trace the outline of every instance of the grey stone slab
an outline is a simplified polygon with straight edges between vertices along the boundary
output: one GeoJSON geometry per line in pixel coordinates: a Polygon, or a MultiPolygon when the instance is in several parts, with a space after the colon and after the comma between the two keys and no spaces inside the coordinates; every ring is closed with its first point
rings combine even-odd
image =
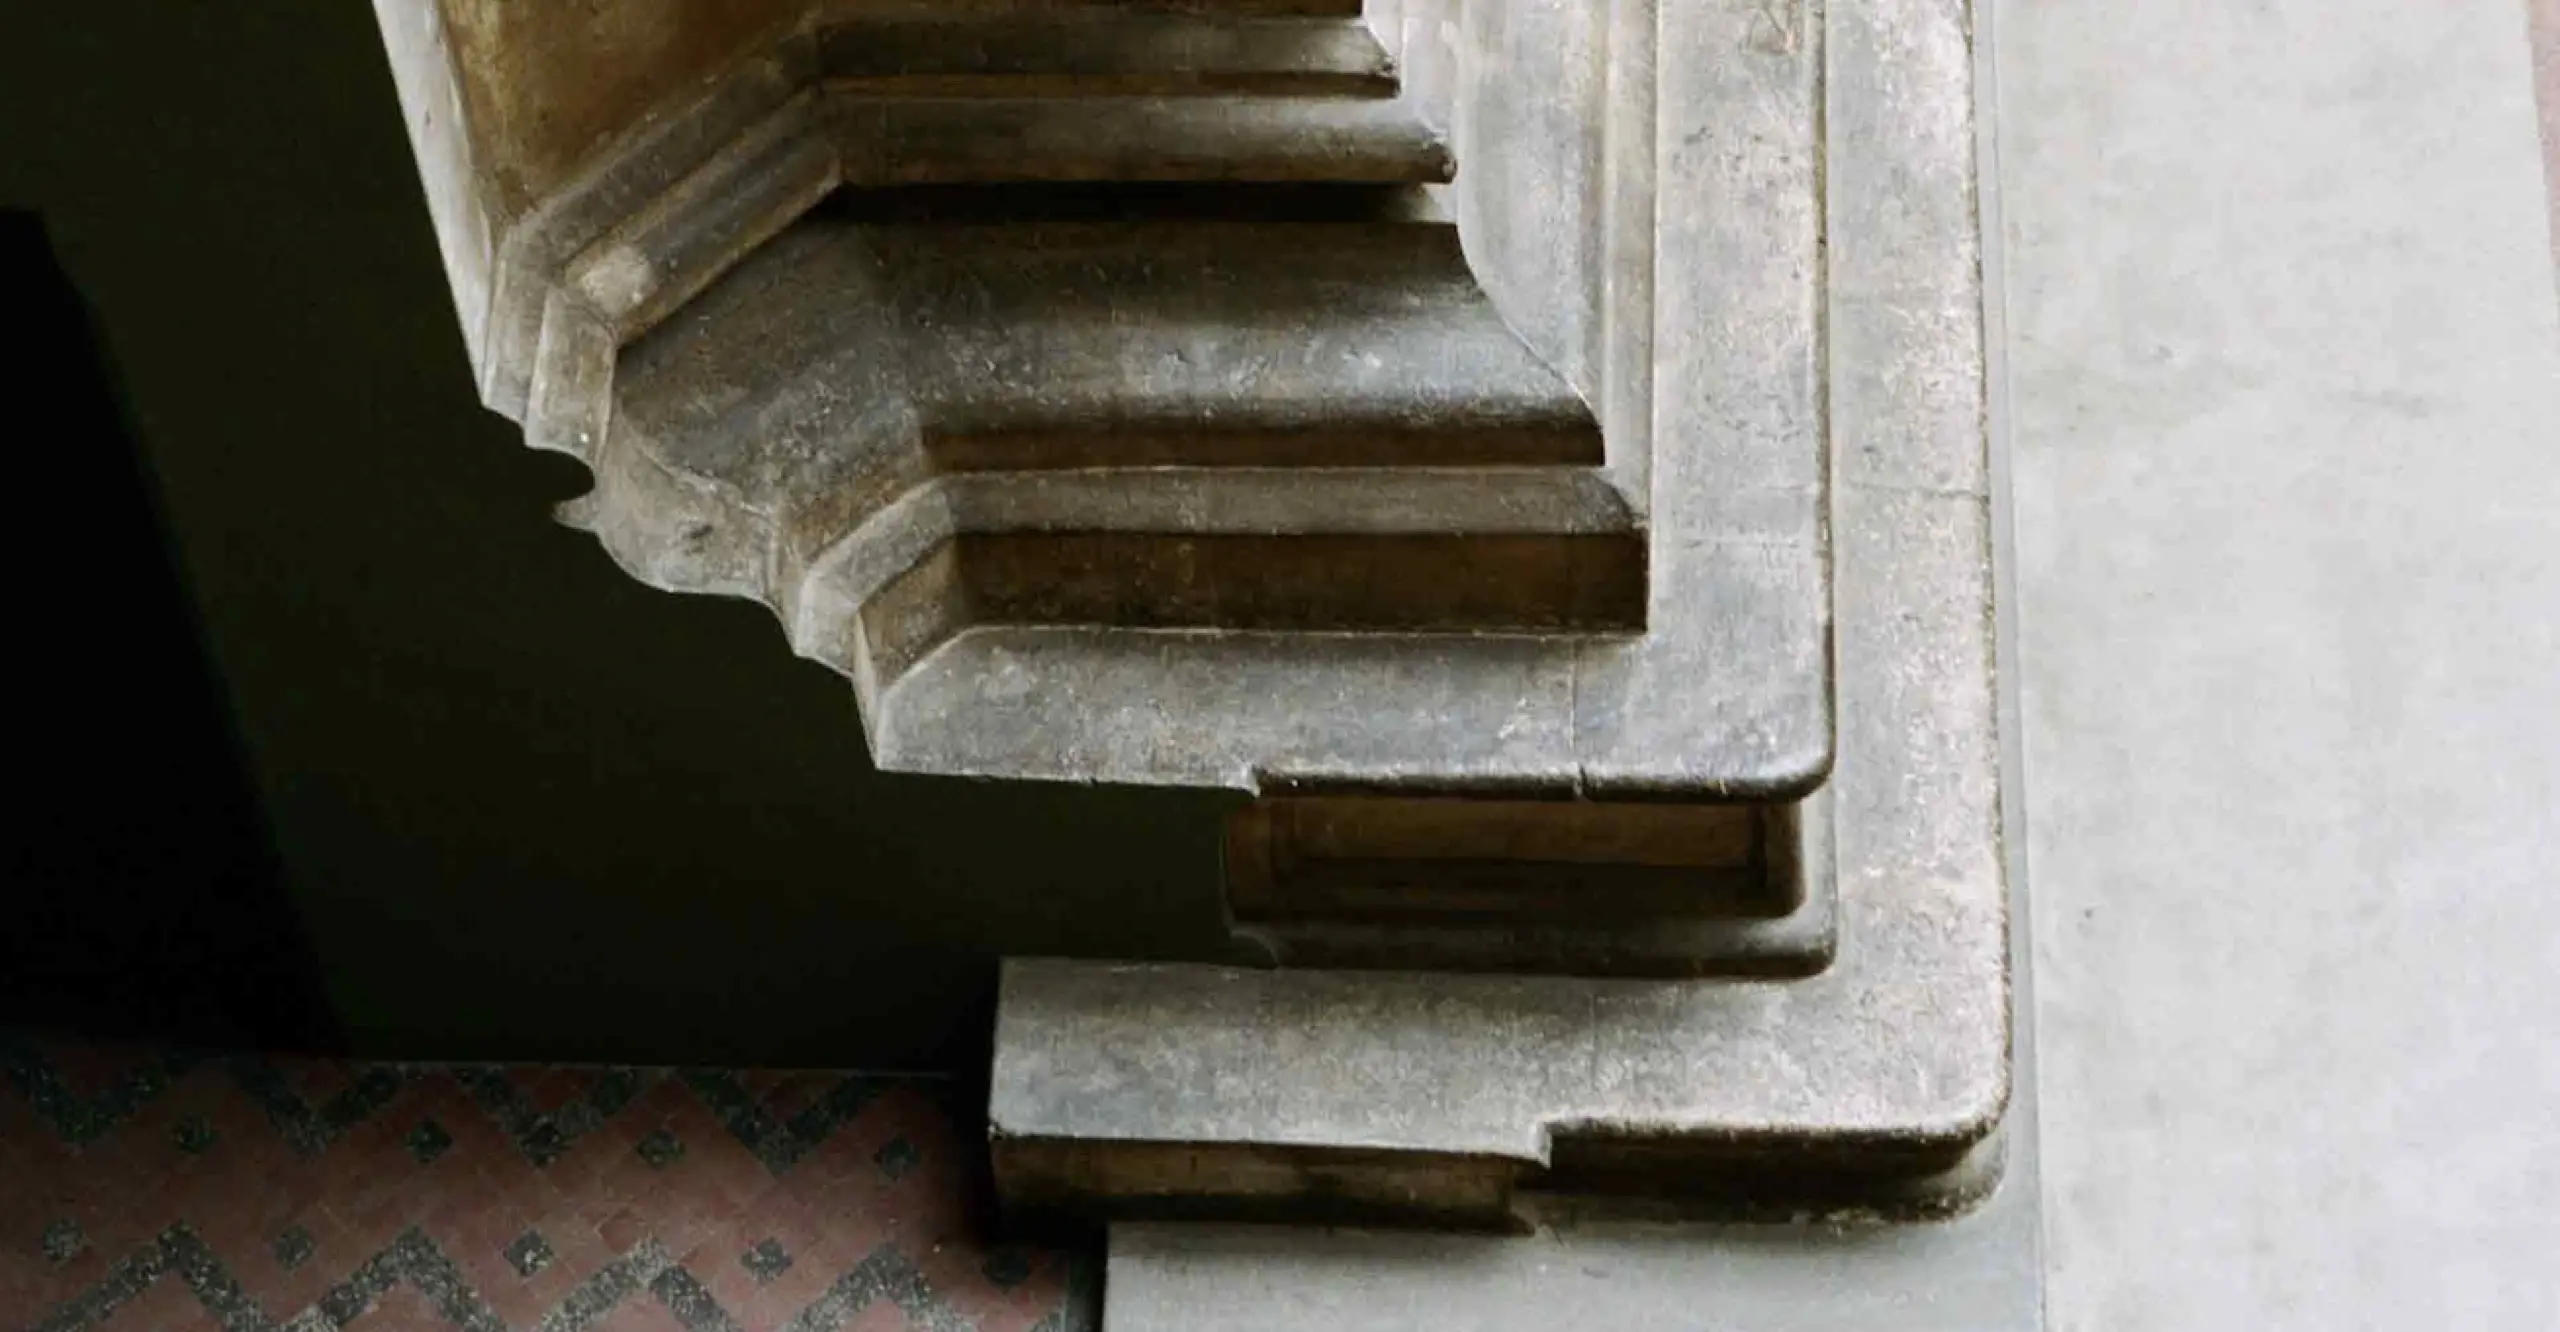
{"type": "Polygon", "coordinates": [[[1110,1228],[1105,1332],[1214,1328],[1236,1332],[1410,1332],[1462,1328],[1474,1332],[1691,1332],[1702,1327],[1748,1332],[2044,1332],[2038,1113],[2032,1082],[2031,994],[2020,988],[2017,1057],[2028,1074],[2008,1115],[2004,1172],[1998,1190],[1963,1216],[1920,1224],[1834,1223],[1709,1224],[1586,1208],[1551,1199],[1531,1234],[1515,1236],[1153,1222],[1123,1223],[1110,1228]]]}
{"type": "Polygon", "coordinates": [[[2560,1041],[2560,907],[2549,869],[2560,834],[2560,619],[2560,318],[2537,159],[2526,21],[2515,0],[2276,0],[2251,7],[2004,3],[1997,11],[2026,760],[2029,768],[2054,1326],[2057,1332],[2560,1326],[2560,1041]]]}
{"type": "Polygon", "coordinates": [[[1384,636],[1339,637],[1113,633],[1093,630],[981,628],[962,634],[907,674],[871,739],[877,761],[891,769],[1138,783],[1171,780],[1206,786],[1402,786],[1421,778],[1436,786],[1570,793],[1576,773],[1570,745],[1571,645],[1534,638],[1479,638],[1455,661],[1430,642],[1384,636]],[[1418,754],[1405,740],[1418,729],[1436,737],[1431,751],[1418,754]],[[1178,696],[1192,703],[1178,712],[1160,702],[1178,696]]]}
{"type": "Polygon", "coordinates": [[[1565,1225],[1522,1238],[1124,1225],[1113,1230],[1104,1319],[1105,1332],[1164,1332],[1211,1327],[1238,1332],[1693,1332],[1701,1327],[1746,1332],[2040,1332],[2032,1206],[2012,1191],[1961,1222],[1921,1226],[1784,1230],[1607,1224],[1565,1225]]]}

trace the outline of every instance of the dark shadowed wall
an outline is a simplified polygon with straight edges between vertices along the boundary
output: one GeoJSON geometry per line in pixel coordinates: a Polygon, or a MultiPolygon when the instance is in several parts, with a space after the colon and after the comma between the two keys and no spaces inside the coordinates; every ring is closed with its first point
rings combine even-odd
{"type": "Polygon", "coordinates": [[[1005,952],[1214,957],[1226,949],[1215,892],[1218,796],[988,785],[882,776],[868,766],[848,685],[791,656],[762,608],[657,594],[627,580],[588,539],[550,524],[548,507],[585,487],[579,467],[523,450],[511,425],[477,407],[369,6],[97,1],[12,7],[0,23],[0,205],[23,211],[8,229],[6,309],[10,393],[12,652],[22,665],[11,754],[25,783],[11,822],[0,949],[0,1017],[327,1044],[383,1054],[931,1065],[973,1059],[983,1041],[995,957],[1005,952]]]}

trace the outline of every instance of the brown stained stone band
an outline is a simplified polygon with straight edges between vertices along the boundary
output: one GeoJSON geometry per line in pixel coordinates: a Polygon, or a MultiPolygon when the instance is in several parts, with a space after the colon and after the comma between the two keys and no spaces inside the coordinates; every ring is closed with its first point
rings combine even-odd
{"type": "Polygon", "coordinates": [[[1519,923],[1783,915],[1803,900],[1801,878],[1773,871],[1772,823],[1781,813],[1755,806],[1320,797],[1264,800],[1232,818],[1226,838],[1229,907],[1239,924],[1429,920],[1519,923]]]}
{"type": "Polygon", "coordinates": [[[1215,431],[1192,426],[1147,426],[1089,430],[935,430],[925,442],[937,467],[947,471],[1051,471],[1067,466],[1130,468],[1170,466],[1288,468],[1403,466],[1596,466],[1605,460],[1600,431],[1585,412],[1556,411],[1549,420],[1495,420],[1480,428],[1455,430],[1439,426],[1215,431]]]}
{"type": "Polygon", "coordinates": [[[1408,535],[1168,536],[1144,533],[1008,533],[967,535],[958,541],[961,573],[977,622],[1016,624],[1107,624],[1125,627],[1367,631],[1640,631],[1644,623],[1646,548],[1641,535],[1408,535]]]}
{"type": "Polygon", "coordinates": [[[979,625],[1094,625],[1162,629],[1607,633],[1642,631],[1646,613],[1646,548],[1641,532],[1588,535],[1184,536],[1143,533],[972,533],[948,542],[874,594],[861,615],[869,667],[881,681],[892,680],[953,635],[979,625]]]}
{"type": "Polygon", "coordinates": [[[1002,23],[851,19],[818,35],[820,75],[835,87],[864,96],[1106,96],[1260,93],[1393,97],[1399,89],[1394,65],[1367,26],[1345,17],[1237,22],[1233,15],[1029,18],[1002,23]]]}

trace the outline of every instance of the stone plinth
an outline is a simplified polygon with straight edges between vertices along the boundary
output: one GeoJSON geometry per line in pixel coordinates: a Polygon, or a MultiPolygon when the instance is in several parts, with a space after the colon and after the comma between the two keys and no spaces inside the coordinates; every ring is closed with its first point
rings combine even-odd
{"type": "Polygon", "coordinates": [[[1008,967],[993,1086],[999,1177],[1015,1205],[1093,1213],[1214,1212],[1513,1225],[1538,1194],[1640,1195],[1731,1212],[1959,1209],[1995,1178],[2010,1074],[1970,55],[1962,13],[1912,0],[1508,0],[838,3],[775,16],[718,61],[652,57],[655,96],[560,166],[565,119],[509,117],[489,107],[623,107],[631,93],[487,92],[488,79],[563,77],[560,61],[490,58],[511,29],[475,5],[385,5],[485,399],[597,477],[563,515],[651,585],[764,601],[796,650],[846,675],[883,768],[1003,779],[1222,786],[1262,796],[1228,831],[1231,917],[1280,967],[1264,972],[1021,960],[1008,967]]]}

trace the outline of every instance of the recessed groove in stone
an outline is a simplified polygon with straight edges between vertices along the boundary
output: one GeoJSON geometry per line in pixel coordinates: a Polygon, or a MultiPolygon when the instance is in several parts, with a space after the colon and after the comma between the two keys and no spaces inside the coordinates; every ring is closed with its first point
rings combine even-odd
{"type": "Polygon", "coordinates": [[[815,209],[817,218],[867,226],[966,226],[1118,222],[1389,223],[1433,220],[1425,188],[1404,185],[1274,182],[1101,181],[1097,182],[994,182],[843,189],[832,194],[815,209]]]}
{"type": "Polygon", "coordinates": [[[1364,428],[1356,422],[1327,427],[1206,430],[1187,424],[1134,422],[1085,429],[1015,425],[935,426],[926,443],[938,466],[950,471],[1036,471],[1072,466],[1124,468],[1185,467],[1276,468],[1506,466],[1585,462],[1596,466],[1599,437],[1587,422],[1567,418],[1548,423],[1491,421],[1461,430],[1389,420],[1364,428]]]}
{"type": "Polygon", "coordinates": [[[1454,176],[1455,163],[1444,137],[1400,100],[1231,95],[1212,98],[1150,96],[845,99],[837,111],[846,180],[865,185],[936,184],[1025,181],[1202,181],[1400,184],[1443,183],[1454,176]]]}
{"type": "Polygon", "coordinates": [[[819,124],[820,109],[813,97],[793,101],[684,177],[675,187],[578,254],[570,263],[564,284],[623,337],[651,327],[722,274],[736,259],[790,225],[836,189],[836,162],[819,124]]]}
{"type": "Polygon", "coordinates": [[[893,19],[948,19],[961,16],[981,20],[1020,21],[1026,19],[1068,17],[1103,19],[1169,15],[1238,18],[1348,18],[1362,15],[1365,0],[826,0],[820,11],[832,22],[893,19]]]}
{"type": "Polygon", "coordinates": [[[1398,91],[1394,67],[1370,30],[1357,19],[1286,20],[1164,15],[1129,18],[1031,18],[995,23],[962,15],[942,20],[846,21],[818,34],[820,75],[840,94],[861,97],[1214,95],[1257,93],[1386,98],[1398,91]]]}
{"type": "Polygon", "coordinates": [[[1822,800],[1768,804],[1617,804],[1573,798],[1413,798],[1385,785],[1359,792],[1338,784],[1334,794],[1270,796],[1231,818],[1225,843],[1226,898],[1233,929],[1285,966],[1658,977],[1802,977],[1828,966],[1835,946],[1836,897],[1822,800]]]}
{"type": "Polygon", "coordinates": [[[1600,632],[1640,630],[1644,613],[1644,546],[1640,536],[1320,535],[1173,537],[1141,533],[975,533],[959,540],[960,567],[973,623],[1362,632],[1600,632]]]}
{"type": "Polygon", "coordinates": [[[1516,1225],[1508,1206],[1518,1179],[1533,1163],[1498,1156],[1317,1149],[1274,1143],[1237,1148],[1147,1143],[1120,1144],[1105,1152],[1073,1138],[1010,1136],[996,1132],[994,1146],[996,1182],[1010,1218],[1029,1224],[1087,1219],[1095,1198],[1109,1198],[1149,1217],[1199,1221],[1245,1218],[1315,1224],[1399,1224],[1425,1228],[1504,1230],[1516,1225]]]}
{"type": "Polygon", "coordinates": [[[1004,532],[1144,531],[1178,535],[1264,535],[1275,534],[1391,536],[1409,534],[1641,536],[1643,530],[1610,480],[1592,470],[1560,467],[1492,468],[1154,468],[948,473],[933,483],[957,530],[1004,532]]]}
{"type": "MultiPolygon", "coordinates": [[[[1695,1218],[1791,1221],[1809,1214],[1848,1213],[1920,1221],[1962,1212],[1980,1200],[1999,1178],[2005,1144],[1997,1137],[1886,1133],[1825,1143],[1810,1143],[1764,1132],[1713,1143],[1701,1135],[1559,1134],[1551,1144],[1547,1168],[1520,1180],[1520,1192],[1677,1204],[1678,1213],[1695,1218]]],[[[1514,1197],[1517,1211],[1533,1211],[1534,1201],[1514,1197]]]]}
{"type": "Polygon", "coordinates": [[[1740,915],[1781,916],[1802,901],[1802,884],[1770,873],[1770,815],[1759,807],[1320,797],[1264,800],[1234,816],[1227,833],[1228,904],[1241,925],[1367,920],[1382,924],[1422,921],[1545,924],[1740,915]]]}
{"type": "Polygon", "coordinates": [[[863,598],[863,650],[882,687],[947,640],[974,628],[1033,626],[1266,632],[1555,634],[1634,631],[1645,613],[1641,535],[1182,536],[1162,533],[970,533],[956,535],[863,598]]]}
{"type": "Polygon", "coordinates": [[[1619,1209],[1648,1202],[1675,1205],[1666,1215],[1726,1222],[1800,1221],[1806,1215],[1839,1214],[1918,1221],[1961,1212],[1998,1181],[2001,1143],[1880,1140],[1810,1144],[1778,1134],[1558,1135],[1545,1158],[1229,1141],[1169,1143],[1010,1134],[999,1124],[992,1134],[997,1182],[1009,1211],[1031,1218],[1130,1218],[1523,1232],[1534,1227],[1541,1198],[1607,1199],[1619,1209]]]}
{"type": "Polygon", "coordinates": [[[757,126],[807,92],[812,73],[802,42],[785,41],[746,60],[696,100],[671,114],[646,119],[557,193],[535,205],[498,243],[481,372],[484,401],[511,417],[523,412],[546,301],[565,276],[562,269],[579,251],[664,198],[703,163],[754,134],[757,126]]]}

